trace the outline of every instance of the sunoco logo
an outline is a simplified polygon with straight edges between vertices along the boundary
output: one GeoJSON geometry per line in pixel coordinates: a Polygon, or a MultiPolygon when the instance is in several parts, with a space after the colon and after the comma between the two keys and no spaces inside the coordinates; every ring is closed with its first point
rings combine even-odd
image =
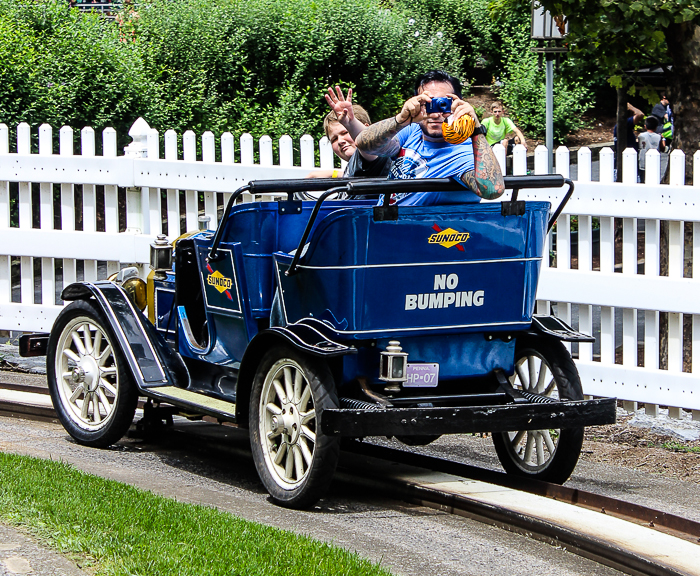
{"type": "Polygon", "coordinates": [[[456,246],[459,251],[464,251],[464,248],[461,244],[469,239],[470,235],[468,232],[459,232],[451,228],[443,230],[435,223],[432,228],[437,232],[429,236],[428,240],[429,244],[438,244],[446,248],[450,248],[456,246]]]}
{"type": "Polygon", "coordinates": [[[214,271],[208,263],[207,268],[210,273],[207,277],[207,284],[215,288],[219,292],[226,295],[229,300],[233,300],[229,291],[232,286],[232,279],[226,277],[218,271],[214,271]]]}
{"type": "Polygon", "coordinates": [[[209,275],[207,279],[207,283],[217,289],[221,294],[225,291],[230,289],[232,285],[232,280],[223,276],[219,271],[215,271],[214,273],[209,275]]]}

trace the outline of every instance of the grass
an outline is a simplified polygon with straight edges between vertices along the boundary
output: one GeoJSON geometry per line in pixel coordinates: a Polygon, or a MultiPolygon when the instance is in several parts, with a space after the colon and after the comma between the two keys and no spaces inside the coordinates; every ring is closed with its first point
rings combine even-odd
{"type": "Polygon", "coordinates": [[[346,550],[286,531],[247,521],[209,507],[181,503],[134,487],[81,472],[68,464],[9,454],[0,453],[0,521],[23,527],[59,552],[83,558],[93,574],[134,576],[245,575],[389,575],[388,571],[346,550]]]}
{"type": "Polygon", "coordinates": [[[666,442],[660,445],[664,449],[676,452],[695,453],[700,454],[700,446],[687,446],[681,443],[671,441],[673,442],[666,442]]]}

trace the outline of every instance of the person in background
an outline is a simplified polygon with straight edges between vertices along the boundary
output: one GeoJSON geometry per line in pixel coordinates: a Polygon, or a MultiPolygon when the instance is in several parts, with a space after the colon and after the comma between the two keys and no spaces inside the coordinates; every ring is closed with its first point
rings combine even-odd
{"type": "Polygon", "coordinates": [[[527,149],[527,145],[526,140],[523,134],[510,119],[504,116],[503,106],[501,102],[494,102],[491,106],[492,116],[484,119],[481,123],[487,130],[486,135],[487,142],[492,146],[500,142],[506,149],[508,155],[512,154],[514,144],[522,144],[527,149]]]}
{"type": "MultiPolygon", "coordinates": [[[[626,148],[632,148],[638,151],[639,149],[636,136],[634,130],[635,125],[641,122],[644,118],[644,113],[640,110],[628,102],[627,105],[627,110],[633,114],[627,117],[627,121],[626,148]]],[[[615,144],[614,149],[615,153],[617,150],[617,126],[615,126],[613,130],[614,142],[615,144]]]]}
{"type": "Polygon", "coordinates": [[[653,108],[651,114],[657,118],[659,122],[656,132],[662,135],[664,142],[667,146],[670,146],[673,136],[673,113],[668,99],[665,94],[662,93],[660,101],[653,108]]]}
{"type": "Polygon", "coordinates": [[[359,177],[384,177],[388,175],[391,164],[390,159],[362,153],[356,149],[355,138],[372,122],[366,110],[359,105],[352,103],[352,89],[348,90],[347,97],[344,96],[340,87],[336,85],[336,92],[330,87],[325,97],[331,109],[324,119],[324,131],[330,143],[334,153],[342,160],[348,163],[344,171],[339,169],[315,171],[307,176],[312,178],[359,177]]]}
{"type": "Polygon", "coordinates": [[[650,114],[657,118],[658,122],[657,132],[660,133],[664,124],[669,118],[668,113],[670,109],[669,101],[666,96],[666,95],[662,93],[659,103],[655,104],[650,114]]]}
{"type": "Polygon", "coordinates": [[[646,155],[649,150],[657,149],[660,153],[665,151],[665,144],[661,135],[657,131],[658,123],[658,118],[654,115],[650,115],[645,120],[645,131],[640,134],[638,139],[639,143],[638,166],[639,182],[645,182],[646,155]]]}

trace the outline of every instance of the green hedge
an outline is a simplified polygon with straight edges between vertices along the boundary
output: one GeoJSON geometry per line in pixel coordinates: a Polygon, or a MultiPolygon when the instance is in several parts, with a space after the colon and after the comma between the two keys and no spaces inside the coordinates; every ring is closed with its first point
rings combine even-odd
{"type": "MultiPolygon", "coordinates": [[[[12,129],[23,120],[35,128],[46,121],[53,126],[94,127],[98,132],[109,125],[117,129],[120,147],[129,142],[127,131],[139,115],[159,130],[231,132],[237,137],[248,131],[256,137],[269,133],[274,142],[285,133],[296,141],[305,133],[322,137],[321,121],[328,109],[322,96],[328,86],[337,83],[354,89],[356,98],[376,121],[394,114],[411,91],[414,78],[422,71],[442,67],[468,83],[476,76],[500,76],[506,83],[502,96],[524,130],[543,131],[544,97],[533,72],[533,60],[521,36],[526,12],[517,10],[494,17],[490,0],[263,0],[142,0],[135,19],[124,13],[114,22],[70,8],[65,0],[38,0],[31,2],[0,0],[0,120],[12,129]]],[[[568,95],[561,106],[577,113],[582,92],[559,79],[568,95]]],[[[576,114],[562,115],[562,134],[577,124],[576,114]]]]}
{"type": "Polygon", "coordinates": [[[327,86],[337,83],[355,88],[356,98],[377,119],[394,114],[409,92],[414,77],[423,70],[440,67],[459,75],[462,65],[459,49],[448,38],[440,38],[427,29],[418,38],[401,10],[388,10],[375,0],[157,0],[139,3],[139,16],[123,25],[69,9],[64,0],[44,0],[20,4],[10,0],[0,0],[0,48],[3,58],[0,73],[0,120],[12,127],[23,120],[35,127],[44,122],[81,128],[88,124],[99,130],[109,125],[116,127],[122,144],[133,120],[140,115],[161,132],[167,129],[240,133],[269,134],[275,141],[286,132],[296,140],[305,133],[322,136],[321,120],[327,111],[323,95],[327,86]]]}

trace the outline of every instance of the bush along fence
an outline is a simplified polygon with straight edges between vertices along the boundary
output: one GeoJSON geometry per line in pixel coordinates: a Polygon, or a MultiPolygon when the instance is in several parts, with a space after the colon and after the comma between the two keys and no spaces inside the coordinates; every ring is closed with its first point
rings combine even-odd
{"type": "MultiPolygon", "coordinates": [[[[54,134],[49,125],[39,127],[38,154],[31,154],[31,127],[21,123],[17,128],[16,153],[10,153],[8,127],[0,123],[0,330],[48,331],[61,308],[60,290],[75,280],[101,280],[125,265],[138,265],[146,275],[150,244],[160,232],[171,238],[204,225],[215,229],[217,217],[232,191],[253,179],[302,178],[315,170],[316,144],[310,136],[303,136],[298,144],[300,166],[293,165],[295,143],[287,136],[280,138],[276,159],[271,138],[264,136],[258,140],[256,164],[254,137],[245,133],[238,142],[240,162],[234,162],[235,144],[231,133],[223,134],[218,143],[210,131],[200,136],[201,158],[197,157],[197,136],[189,130],[180,137],[170,129],[162,137],[139,118],[129,132],[133,142],[118,156],[115,131],[108,128],[102,134],[102,155],[95,155],[95,131],[85,127],[80,134],[80,154],[74,154],[74,133],[70,127],[60,128],[58,154],[53,154],[54,134]]],[[[596,337],[596,343],[572,345],[586,395],[619,397],[630,410],[641,402],[649,413],[657,414],[659,405],[668,406],[671,417],[681,417],[684,408],[700,420],[700,304],[696,296],[700,283],[700,152],[695,153],[693,185],[685,185],[685,154],[675,150],[663,164],[657,151],[648,151],[645,183],[637,183],[637,155],[631,148],[623,156],[623,183],[613,183],[613,151],[605,148],[593,164],[589,148],[577,152],[576,191],[548,240],[550,258],[544,260],[538,293],[537,312],[553,311],[573,326],[596,337]],[[660,184],[662,166],[668,164],[670,184],[660,184]]],[[[520,198],[559,202],[565,191],[535,190],[520,192],[520,198]]],[[[570,176],[570,151],[562,146],[556,150],[555,172],[570,176]]],[[[512,163],[514,175],[527,174],[526,150],[516,145],[512,163]]],[[[330,143],[324,137],[318,144],[321,169],[334,167],[330,143]]],[[[541,145],[534,152],[534,173],[547,173],[547,150],[541,145]]],[[[494,149],[504,172],[506,165],[505,150],[499,145],[494,149]]],[[[246,196],[243,201],[271,199],[246,196]]]]}

